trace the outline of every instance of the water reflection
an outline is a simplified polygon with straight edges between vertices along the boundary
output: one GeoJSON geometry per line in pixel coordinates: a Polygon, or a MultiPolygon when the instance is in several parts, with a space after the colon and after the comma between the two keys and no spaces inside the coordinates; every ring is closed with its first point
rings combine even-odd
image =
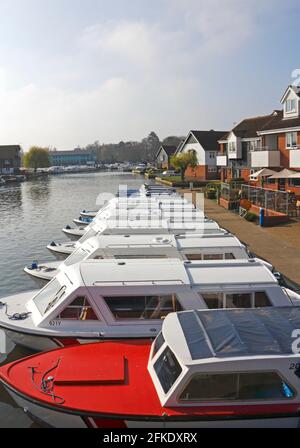
{"type": "Polygon", "coordinates": [[[37,203],[41,201],[45,201],[47,200],[51,190],[50,189],[51,178],[47,176],[47,177],[42,178],[39,180],[34,181],[23,184],[23,186],[24,194],[28,196],[29,199],[35,203],[37,203]]]}
{"type": "MultiPolygon", "coordinates": [[[[96,208],[96,200],[99,194],[105,192],[116,193],[119,184],[127,184],[129,188],[138,188],[142,182],[141,178],[134,178],[131,174],[121,173],[89,173],[87,174],[75,174],[56,176],[9,186],[0,187],[0,299],[19,292],[37,289],[32,279],[23,272],[24,266],[37,259],[41,262],[54,261],[53,257],[45,247],[52,240],[63,241],[67,238],[60,231],[64,225],[71,222],[83,209],[92,210],[96,208]]],[[[30,419],[13,402],[2,386],[0,384],[0,427],[31,427],[30,419]]],[[[0,355],[0,364],[10,362],[28,355],[29,351],[14,345],[11,341],[7,339],[6,355],[0,355]]]]}

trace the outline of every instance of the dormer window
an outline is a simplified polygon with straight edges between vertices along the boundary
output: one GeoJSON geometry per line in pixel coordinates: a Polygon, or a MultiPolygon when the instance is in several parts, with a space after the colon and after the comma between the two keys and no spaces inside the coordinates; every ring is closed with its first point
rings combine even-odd
{"type": "Polygon", "coordinates": [[[285,112],[287,113],[291,113],[296,111],[296,100],[294,99],[288,99],[285,104],[285,112]]]}

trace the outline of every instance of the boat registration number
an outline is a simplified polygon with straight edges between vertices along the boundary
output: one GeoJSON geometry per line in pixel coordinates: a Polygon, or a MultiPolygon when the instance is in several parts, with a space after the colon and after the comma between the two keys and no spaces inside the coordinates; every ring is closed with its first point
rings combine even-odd
{"type": "Polygon", "coordinates": [[[61,321],[59,320],[51,320],[50,322],[49,320],[49,325],[52,326],[56,326],[56,327],[61,325],[61,321]]]}

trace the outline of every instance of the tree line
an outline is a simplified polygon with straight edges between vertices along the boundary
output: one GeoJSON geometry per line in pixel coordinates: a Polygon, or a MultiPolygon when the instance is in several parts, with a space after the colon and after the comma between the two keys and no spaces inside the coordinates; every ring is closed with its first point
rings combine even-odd
{"type": "MultiPolygon", "coordinates": [[[[131,162],[154,162],[156,154],[161,145],[172,145],[177,147],[184,139],[184,137],[172,136],[166,137],[161,141],[155,132],[151,131],[148,136],[139,141],[121,141],[117,143],[101,144],[97,141],[84,147],[78,147],[78,149],[93,151],[97,156],[97,161],[102,163],[131,162]]],[[[49,148],[33,146],[23,156],[23,163],[26,168],[33,168],[35,171],[39,168],[44,168],[50,166],[50,161],[49,148]]]]}
{"type": "Polygon", "coordinates": [[[119,143],[101,144],[97,141],[80,149],[85,149],[97,152],[97,161],[102,162],[111,163],[128,161],[129,162],[152,162],[155,160],[155,156],[159,148],[162,144],[167,145],[173,145],[178,146],[180,142],[184,139],[184,137],[170,136],[165,138],[161,141],[155,132],[151,131],[148,136],[139,141],[120,141],[119,143]]]}

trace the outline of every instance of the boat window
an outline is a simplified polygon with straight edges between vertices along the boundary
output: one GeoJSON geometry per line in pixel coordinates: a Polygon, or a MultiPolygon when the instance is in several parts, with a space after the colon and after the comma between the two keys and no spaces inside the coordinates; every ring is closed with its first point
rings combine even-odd
{"type": "Polygon", "coordinates": [[[229,373],[230,374],[196,374],[190,381],[180,396],[180,400],[185,401],[200,401],[204,400],[206,401],[229,400],[236,399],[237,393],[237,375],[229,373]]]}
{"type": "Polygon", "coordinates": [[[99,320],[95,313],[87,298],[83,296],[79,296],[68,305],[57,317],[57,319],[80,320],[80,321],[93,320],[99,320]]]}
{"type": "Polygon", "coordinates": [[[81,261],[89,254],[89,252],[81,248],[79,248],[79,249],[72,253],[64,262],[66,266],[69,266],[81,261]]]}
{"type": "Polygon", "coordinates": [[[123,255],[114,255],[114,258],[117,259],[163,259],[167,258],[167,255],[161,254],[148,254],[150,255],[142,254],[125,254],[123,255]]]}
{"type": "Polygon", "coordinates": [[[236,400],[253,400],[287,398],[291,398],[296,394],[287,383],[283,381],[281,377],[275,372],[248,372],[250,373],[214,374],[196,374],[190,381],[180,396],[180,401],[213,401],[236,400]]]}
{"type": "Polygon", "coordinates": [[[248,400],[284,398],[290,398],[294,396],[294,391],[286,384],[276,372],[256,372],[252,373],[239,373],[239,399],[248,400]]]}
{"type": "Polygon", "coordinates": [[[235,293],[233,294],[226,294],[226,303],[225,307],[228,308],[251,308],[252,306],[252,297],[251,293],[235,293]]]}
{"type": "Polygon", "coordinates": [[[267,295],[264,291],[260,291],[262,292],[255,292],[255,307],[267,307],[272,306],[272,305],[267,295]]]}
{"type": "Polygon", "coordinates": [[[223,254],[204,254],[203,256],[203,260],[222,260],[223,258],[223,254]]]}
{"type": "Polygon", "coordinates": [[[182,369],[175,356],[168,346],[163,352],[154,365],[154,369],[162,387],[166,395],[181,373],[182,369]]]}
{"type": "Polygon", "coordinates": [[[158,336],[156,338],[153,344],[153,348],[152,357],[153,358],[160,349],[164,343],[165,341],[164,337],[163,336],[161,331],[158,336]]]}
{"type": "Polygon", "coordinates": [[[228,259],[235,259],[235,257],[233,253],[225,253],[225,257],[223,258],[228,259]]]}
{"type": "Polygon", "coordinates": [[[209,310],[210,309],[214,309],[223,308],[223,294],[221,293],[201,293],[200,296],[202,297],[206,304],[209,310]]]}
{"type": "Polygon", "coordinates": [[[103,297],[112,314],[116,320],[131,319],[161,319],[167,316],[171,312],[181,311],[182,307],[174,293],[169,295],[145,296],[123,296],[103,297]]]}
{"type": "Polygon", "coordinates": [[[33,300],[42,316],[47,313],[65,294],[66,288],[63,284],[62,286],[57,279],[54,279],[44,287],[33,299],[33,300]]]}
{"type": "Polygon", "coordinates": [[[202,260],[202,254],[185,254],[186,259],[190,261],[196,260],[196,261],[198,260],[202,260]]]}

